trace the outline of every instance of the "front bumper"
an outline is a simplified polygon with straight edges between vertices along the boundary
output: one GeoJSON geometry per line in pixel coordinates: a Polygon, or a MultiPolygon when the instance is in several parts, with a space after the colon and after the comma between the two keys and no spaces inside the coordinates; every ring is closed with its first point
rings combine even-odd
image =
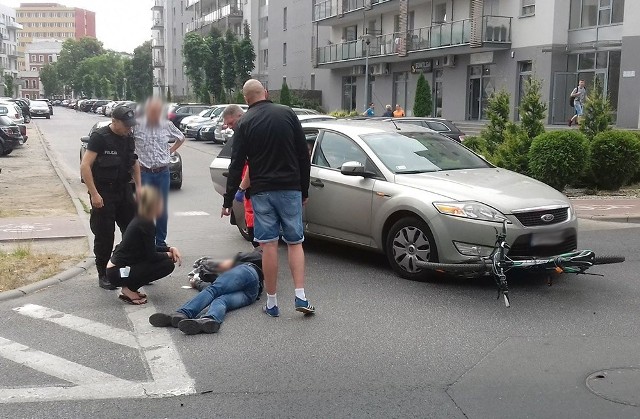
{"type": "Polygon", "coordinates": [[[198,138],[198,136],[199,128],[187,128],[184,133],[185,133],[185,136],[189,138],[198,138]]]}

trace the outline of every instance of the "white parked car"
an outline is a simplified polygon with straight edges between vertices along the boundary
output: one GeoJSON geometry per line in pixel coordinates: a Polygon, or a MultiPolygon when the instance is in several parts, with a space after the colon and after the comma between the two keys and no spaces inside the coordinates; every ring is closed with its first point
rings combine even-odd
{"type": "Polygon", "coordinates": [[[22,112],[19,106],[12,102],[0,102],[0,116],[6,116],[10,118],[14,123],[19,124],[24,124],[24,120],[22,112]]]}

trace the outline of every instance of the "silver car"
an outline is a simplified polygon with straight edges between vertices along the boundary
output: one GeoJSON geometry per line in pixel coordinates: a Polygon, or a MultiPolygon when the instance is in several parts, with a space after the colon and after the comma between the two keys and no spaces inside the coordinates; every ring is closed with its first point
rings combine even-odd
{"type": "MultiPolygon", "coordinates": [[[[305,235],[372,249],[385,253],[394,271],[407,279],[423,279],[427,274],[416,266],[415,261],[437,261],[445,263],[462,263],[492,253],[497,228],[504,219],[508,220],[507,242],[511,245],[509,257],[550,256],[574,250],[577,246],[577,220],[569,200],[555,189],[533,179],[492,165],[457,142],[427,129],[410,125],[395,125],[390,122],[342,121],[305,122],[303,126],[312,155],[311,180],[309,199],[304,212],[305,235]]],[[[230,140],[210,166],[211,176],[217,193],[224,193],[231,146],[230,140]]],[[[244,224],[243,205],[234,201],[232,222],[236,223],[245,238],[249,238],[244,224]]]]}

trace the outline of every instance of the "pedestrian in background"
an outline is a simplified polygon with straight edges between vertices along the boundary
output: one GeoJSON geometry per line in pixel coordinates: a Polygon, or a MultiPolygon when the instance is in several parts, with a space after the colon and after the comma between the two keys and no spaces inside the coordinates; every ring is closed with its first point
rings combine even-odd
{"type": "Polygon", "coordinates": [[[176,264],[181,264],[181,255],[178,249],[174,247],[158,247],[155,243],[156,220],[164,212],[162,199],[160,194],[155,188],[148,186],[143,186],[138,195],[138,214],[129,224],[123,236],[121,243],[117,245],[107,265],[106,271],[108,280],[114,285],[122,287],[120,299],[130,304],[137,305],[146,304],[147,296],[139,292],[139,288],[152,282],[167,276],[174,270],[176,264]]]}
{"type": "Polygon", "coordinates": [[[134,111],[126,107],[119,107],[113,111],[111,124],[97,129],[92,133],[80,166],[82,178],[87,187],[91,203],[90,226],[94,236],[94,253],[100,287],[111,290],[117,288],[106,279],[106,266],[113,250],[115,226],[116,223],[123,234],[135,214],[135,205],[131,183],[132,178],[138,191],[141,183],[140,169],[135,152],[135,142],[131,129],[137,124],[134,111]]]}
{"type": "Polygon", "coordinates": [[[405,117],[405,113],[403,109],[400,105],[401,104],[396,104],[396,105],[395,109],[393,113],[393,117],[399,118],[401,117],[405,117]]]}
{"type": "Polygon", "coordinates": [[[385,108],[386,109],[383,115],[385,117],[393,117],[393,112],[392,107],[389,103],[385,108]]]}
{"type": "Polygon", "coordinates": [[[135,130],[135,144],[140,164],[142,185],[151,185],[162,193],[164,213],[156,220],[156,246],[166,246],[166,239],[168,231],[168,197],[170,186],[170,176],[169,167],[171,156],[184,142],[185,137],[172,122],[163,117],[164,104],[159,98],[152,98],[147,101],[145,109],[145,116],[135,130]],[[168,142],[175,141],[172,145],[168,142]]]}
{"type": "Polygon", "coordinates": [[[572,90],[570,97],[573,99],[573,105],[575,112],[574,116],[567,122],[570,127],[574,123],[579,124],[579,119],[583,113],[583,108],[586,98],[586,94],[585,81],[580,79],[578,86],[572,90]]]}
{"type": "Polygon", "coordinates": [[[315,313],[315,309],[307,299],[304,287],[304,252],[302,246],[304,239],[302,219],[302,208],[307,199],[310,179],[310,160],[304,132],[298,118],[290,107],[274,104],[266,99],[266,92],[259,80],[251,79],[243,85],[243,95],[249,108],[237,125],[234,134],[227,186],[221,216],[228,216],[241,181],[243,166],[248,160],[251,186],[251,198],[255,214],[254,227],[255,239],[263,249],[263,267],[265,287],[267,294],[265,312],[272,317],[280,316],[277,303],[278,243],[281,234],[288,247],[289,265],[295,286],[294,310],[307,314],[315,313]]]}
{"type": "Polygon", "coordinates": [[[370,103],[369,107],[363,112],[362,116],[373,117],[375,116],[375,107],[374,103],[370,103]]]}

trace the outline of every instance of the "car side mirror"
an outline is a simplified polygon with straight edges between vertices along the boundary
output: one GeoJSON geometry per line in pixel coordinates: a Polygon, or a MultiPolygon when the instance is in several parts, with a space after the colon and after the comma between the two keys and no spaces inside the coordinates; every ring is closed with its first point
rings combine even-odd
{"type": "Polygon", "coordinates": [[[81,138],[81,142],[84,143],[88,143],[90,138],[89,136],[84,136],[82,137],[81,138]]]}
{"type": "Polygon", "coordinates": [[[359,162],[355,161],[346,162],[342,165],[340,170],[342,175],[351,176],[372,177],[373,173],[366,171],[365,165],[359,162]]]}

